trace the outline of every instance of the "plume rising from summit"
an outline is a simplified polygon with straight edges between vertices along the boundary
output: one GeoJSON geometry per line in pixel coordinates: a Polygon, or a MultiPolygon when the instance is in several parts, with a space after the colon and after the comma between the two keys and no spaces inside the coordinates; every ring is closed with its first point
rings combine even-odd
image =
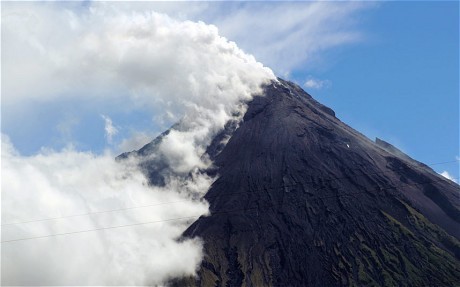
{"type": "Polygon", "coordinates": [[[62,285],[132,285],[159,284],[169,278],[194,273],[201,259],[202,244],[199,239],[176,241],[190,221],[167,221],[172,218],[198,216],[207,213],[207,203],[195,199],[207,191],[214,178],[200,172],[213,163],[202,154],[215,136],[230,121],[238,121],[244,114],[247,101],[262,91],[261,86],[274,78],[273,73],[219,34],[216,27],[202,22],[178,21],[156,12],[128,13],[102,6],[83,11],[67,10],[55,3],[12,3],[2,4],[2,56],[2,66],[10,71],[2,76],[2,110],[10,121],[20,114],[50,109],[50,116],[58,109],[49,108],[57,105],[62,110],[72,111],[72,118],[78,118],[92,112],[104,120],[107,141],[115,145],[117,137],[125,131],[112,118],[113,113],[134,114],[141,111],[166,125],[179,121],[177,128],[166,136],[155,157],[161,157],[170,169],[161,186],[153,186],[137,168],[145,160],[135,157],[116,163],[114,151],[107,150],[102,154],[78,150],[78,144],[68,143],[59,150],[44,147],[34,155],[21,155],[6,134],[2,134],[2,225],[2,241],[9,241],[2,244],[2,283],[9,285],[19,284],[62,285]],[[133,227],[127,232],[101,229],[152,221],[160,222],[142,227],[133,227]],[[80,236],[54,235],[82,231],[80,236]],[[170,209],[164,202],[180,202],[170,209]],[[40,264],[41,258],[49,258],[46,265],[40,264]],[[111,113],[104,112],[105,106],[112,106],[111,113]]]}

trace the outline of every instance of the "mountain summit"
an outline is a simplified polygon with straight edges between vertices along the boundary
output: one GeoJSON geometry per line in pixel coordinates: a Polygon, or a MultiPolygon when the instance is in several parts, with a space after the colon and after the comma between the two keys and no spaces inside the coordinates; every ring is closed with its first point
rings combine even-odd
{"type": "MultiPolygon", "coordinates": [[[[219,175],[205,196],[210,205],[210,215],[198,218],[185,232],[184,237],[200,237],[204,243],[204,257],[196,278],[187,278],[174,281],[177,285],[207,286],[460,286],[460,190],[458,185],[440,176],[426,165],[416,161],[383,140],[372,141],[339,120],[332,109],[320,104],[295,84],[280,79],[264,87],[264,95],[255,97],[248,105],[248,109],[239,125],[230,124],[215,138],[206,151],[215,164],[207,173],[219,175]],[[228,134],[232,135],[226,144],[222,144],[222,139],[228,134]]],[[[156,164],[145,167],[153,183],[161,182],[156,164]]],[[[155,143],[161,140],[161,136],[140,151],[153,150],[155,143]]]]}

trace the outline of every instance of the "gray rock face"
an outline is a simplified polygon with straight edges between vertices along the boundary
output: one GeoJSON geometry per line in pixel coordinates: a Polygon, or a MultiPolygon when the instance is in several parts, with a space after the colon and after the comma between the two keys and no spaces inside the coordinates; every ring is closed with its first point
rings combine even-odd
{"type": "Polygon", "coordinates": [[[389,151],[387,146],[374,143],[336,118],[332,110],[320,104],[297,85],[281,80],[268,86],[263,97],[257,97],[251,102],[242,122],[224,148],[217,137],[207,150],[215,164],[215,169],[208,172],[220,175],[205,197],[210,203],[211,216],[200,218],[185,231],[184,236],[203,238],[205,256],[196,278],[185,278],[172,282],[179,285],[215,286],[460,286],[460,190],[458,185],[439,176],[428,167],[402,154],[389,151]]]}

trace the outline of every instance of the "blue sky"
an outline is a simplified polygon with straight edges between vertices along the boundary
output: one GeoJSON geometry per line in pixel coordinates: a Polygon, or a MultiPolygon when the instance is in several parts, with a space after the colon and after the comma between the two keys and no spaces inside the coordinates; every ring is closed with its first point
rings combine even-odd
{"type": "MultiPolygon", "coordinates": [[[[329,56],[331,60],[325,67],[321,66],[310,72],[314,76],[332,82],[326,88],[309,90],[318,100],[334,109],[340,119],[371,138],[379,137],[392,143],[414,158],[427,164],[454,160],[459,154],[459,1],[447,2],[436,1],[412,2],[404,2],[386,2],[367,12],[361,19],[366,36],[364,42],[344,48],[340,51],[331,51],[329,56]]],[[[459,174],[458,162],[433,166],[438,172],[445,170],[457,178],[459,174]]],[[[310,71],[297,70],[292,76],[300,83],[310,71]]]]}
{"type": "MultiPolygon", "coordinates": [[[[216,25],[220,34],[237,43],[241,48],[272,69],[279,76],[295,81],[321,102],[333,108],[341,120],[373,139],[379,137],[392,143],[416,159],[426,163],[434,163],[454,160],[459,154],[459,2],[427,2],[359,2],[349,3],[329,2],[314,9],[302,9],[312,3],[262,3],[258,2],[214,3],[209,2],[191,3],[136,3],[120,2],[112,5],[117,9],[143,11],[150,9],[168,14],[177,19],[199,20],[216,25]]],[[[124,107],[123,98],[113,99],[103,95],[90,103],[80,95],[70,97],[62,92],[50,102],[34,96],[27,104],[5,104],[5,99],[14,98],[13,94],[2,91],[2,133],[7,135],[21,154],[31,155],[43,148],[60,149],[70,144],[80,150],[102,153],[107,148],[119,153],[137,145],[126,143],[127,138],[136,138],[135,143],[139,146],[166,128],[173,122],[173,118],[165,119],[162,108],[153,111],[142,106],[124,107]],[[104,133],[105,123],[102,116],[110,117],[117,132],[110,143],[104,133]]],[[[100,3],[54,4],[65,13],[65,9],[72,11],[77,15],[100,3]]],[[[436,172],[446,171],[458,178],[459,170],[458,163],[435,166],[436,172]]],[[[114,92],[101,90],[100,94],[114,92]]],[[[116,90],[121,94],[129,90],[116,90]]]]}

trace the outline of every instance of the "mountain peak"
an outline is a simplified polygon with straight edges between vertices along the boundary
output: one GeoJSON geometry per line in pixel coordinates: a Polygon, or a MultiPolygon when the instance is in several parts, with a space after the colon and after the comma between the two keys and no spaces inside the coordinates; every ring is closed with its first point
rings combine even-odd
{"type": "Polygon", "coordinates": [[[254,97],[240,123],[228,125],[213,141],[207,151],[214,164],[210,173],[219,175],[205,196],[210,205],[210,215],[200,218],[185,231],[184,236],[201,238],[204,243],[205,256],[196,279],[190,278],[179,281],[181,285],[216,286],[396,286],[449,286],[460,281],[460,228],[459,187],[436,174],[424,165],[417,164],[408,156],[382,140],[372,141],[339,120],[333,110],[320,104],[295,84],[279,79],[264,87],[264,95],[254,97]]]}

